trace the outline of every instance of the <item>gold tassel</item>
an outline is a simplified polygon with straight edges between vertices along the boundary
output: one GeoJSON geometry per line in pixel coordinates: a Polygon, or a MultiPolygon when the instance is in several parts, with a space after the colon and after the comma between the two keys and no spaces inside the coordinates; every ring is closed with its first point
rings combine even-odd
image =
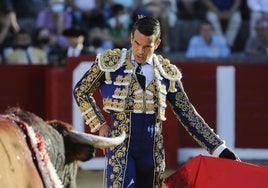
{"type": "Polygon", "coordinates": [[[172,92],[176,92],[177,91],[175,87],[175,81],[171,80],[170,79],[169,91],[172,92]]]}
{"type": "Polygon", "coordinates": [[[110,72],[106,71],[105,74],[106,82],[105,80],[106,84],[111,84],[112,83],[111,78],[110,72]]]}

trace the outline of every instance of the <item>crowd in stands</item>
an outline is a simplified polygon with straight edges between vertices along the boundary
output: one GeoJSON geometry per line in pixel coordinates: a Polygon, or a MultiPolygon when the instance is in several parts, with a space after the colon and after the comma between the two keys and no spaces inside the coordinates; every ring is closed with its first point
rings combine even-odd
{"type": "Polygon", "coordinates": [[[224,57],[228,57],[230,54],[230,48],[228,44],[226,39],[221,35],[215,34],[215,32],[213,28],[213,25],[208,21],[202,21],[204,22],[200,23],[199,34],[192,36],[189,42],[186,53],[186,57],[192,58],[201,57],[215,58],[224,57]]]}
{"type": "Polygon", "coordinates": [[[186,58],[226,58],[237,52],[242,53],[246,56],[268,56],[268,0],[262,0],[149,0],[0,0],[0,64],[51,64],[57,66],[64,66],[67,58],[83,55],[95,55],[104,50],[114,48],[128,48],[130,44],[130,34],[132,25],[139,15],[149,15],[157,18],[161,21],[162,40],[159,52],[164,54],[173,53],[183,53],[186,58]]]}

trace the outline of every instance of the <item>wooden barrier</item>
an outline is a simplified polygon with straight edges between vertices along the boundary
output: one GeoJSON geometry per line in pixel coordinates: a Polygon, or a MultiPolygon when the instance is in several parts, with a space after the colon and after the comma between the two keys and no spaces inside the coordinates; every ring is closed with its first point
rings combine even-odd
{"type": "MultiPolygon", "coordinates": [[[[9,106],[19,106],[27,110],[29,110],[46,119],[58,119],[72,123],[72,73],[76,66],[83,60],[91,61],[95,58],[84,57],[69,59],[65,68],[58,68],[47,66],[37,66],[3,65],[0,66],[0,81],[1,85],[0,100],[0,111],[2,112],[9,106]]],[[[268,79],[268,64],[249,63],[243,64],[228,63],[228,65],[233,65],[235,68],[235,113],[236,117],[235,122],[235,146],[239,148],[262,148],[266,149],[268,147],[266,140],[268,133],[268,129],[266,124],[268,109],[268,87],[265,86],[268,79]]],[[[195,63],[177,62],[176,64],[183,73],[182,81],[189,98],[198,111],[212,128],[216,129],[216,69],[220,64],[214,63],[195,63]]],[[[164,136],[166,144],[167,166],[173,168],[178,165],[177,154],[178,148],[193,147],[199,147],[180,125],[168,107],[167,115],[168,119],[164,124],[164,136]]],[[[101,99],[96,96],[98,101],[101,99]]]]}
{"type": "Polygon", "coordinates": [[[14,106],[18,106],[25,109],[33,112],[42,117],[46,118],[46,114],[45,109],[46,105],[48,105],[45,100],[46,72],[48,68],[47,66],[36,65],[36,66],[12,65],[0,65],[0,83],[1,87],[0,98],[0,111],[3,112],[7,107],[14,106]]]}

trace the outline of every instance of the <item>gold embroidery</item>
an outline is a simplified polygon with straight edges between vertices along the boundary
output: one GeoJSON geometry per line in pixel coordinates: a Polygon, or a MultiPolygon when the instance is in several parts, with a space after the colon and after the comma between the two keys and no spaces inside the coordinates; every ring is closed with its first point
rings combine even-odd
{"type": "Polygon", "coordinates": [[[176,92],[177,90],[175,87],[175,83],[176,85],[175,81],[171,80],[170,81],[169,91],[172,92],[176,92]]]}
{"type": "Polygon", "coordinates": [[[74,93],[77,102],[80,110],[86,122],[89,126],[90,127],[92,132],[96,131],[97,130],[99,125],[105,122],[105,120],[100,110],[96,106],[95,102],[92,96],[92,94],[100,84],[99,82],[99,78],[103,75],[103,73],[99,68],[97,63],[95,62],[85,76],[80,82],[79,86],[75,88],[74,93]]]}
{"type": "Polygon", "coordinates": [[[107,50],[103,52],[104,53],[98,55],[97,60],[98,58],[98,63],[100,70],[104,71],[105,73],[105,83],[108,84],[112,84],[111,77],[111,73],[109,72],[114,72],[120,68],[123,64],[125,61],[127,50],[125,49],[115,49],[113,50],[107,50]]]}
{"type": "MultiPolygon", "coordinates": [[[[122,187],[124,183],[124,179],[126,167],[126,160],[128,151],[129,143],[129,130],[131,125],[130,118],[131,120],[130,114],[127,114],[123,112],[114,114],[113,113],[114,117],[113,127],[117,127],[116,128],[112,130],[112,136],[115,136],[119,134],[123,130],[125,130],[127,134],[127,138],[122,145],[113,147],[114,148],[110,148],[113,152],[114,154],[110,159],[107,164],[112,167],[112,172],[109,178],[113,183],[112,188],[117,187],[122,187]]],[[[154,151],[154,159],[156,166],[154,174],[154,187],[158,187],[160,188],[162,184],[164,176],[165,165],[163,141],[162,132],[162,127],[161,123],[156,123],[157,131],[155,131],[154,151]]]]}
{"type": "Polygon", "coordinates": [[[125,77],[121,76],[118,76],[116,79],[115,83],[113,84],[118,85],[129,85],[131,80],[131,75],[126,75],[125,77]]]}
{"type": "Polygon", "coordinates": [[[142,102],[140,103],[135,103],[134,106],[134,110],[138,110],[142,111],[143,109],[143,103],[142,102]]]}
{"type": "Polygon", "coordinates": [[[138,82],[134,82],[136,83],[133,83],[133,85],[131,89],[131,90],[136,91],[139,89],[141,89],[141,88],[138,82]]]}
{"type": "MultiPolygon", "coordinates": [[[[213,131],[205,122],[202,118],[196,111],[192,105],[190,103],[187,97],[184,92],[177,92],[176,94],[175,101],[174,105],[182,110],[182,111],[181,115],[184,116],[180,118],[185,118],[190,122],[189,124],[192,128],[196,130],[196,131],[201,138],[202,136],[203,141],[199,138],[193,135],[193,138],[204,148],[211,153],[215,150],[215,148],[222,144],[222,142],[213,131]],[[214,148],[210,148],[204,143],[205,141],[213,146],[214,146],[214,148]]],[[[184,126],[189,133],[193,131],[188,130],[188,127],[184,126]]],[[[179,118],[178,115],[177,118],[179,118]]]]}
{"type": "Polygon", "coordinates": [[[113,96],[115,99],[125,99],[127,97],[128,91],[126,88],[120,89],[121,88],[116,88],[113,96]]]}
{"type": "Polygon", "coordinates": [[[116,83],[121,83],[123,79],[123,76],[122,75],[118,75],[116,78],[116,82],[115,80],[116,83]]]}
{"type": "Polygon", "coordinates": [[[162,128],[162,124],[160,123],[156,123],[156,127],[160,128],[159,129],[159,131],[156,131],[155,134],[154,151],[154,159],[156,166],[154,174],[154,187],[162,187],[162,183],[164,178],[165,165],[165,161],[164,157],[165,155],[163,143],[162,128]]]}
{"type": "Polygon", "coordinates": [[[109,112],[109,110],[115,111],[116,112],[120,112],[124,110],[125,102],[125,100],[118,99],[108,98],[103,98],[103,105],[104,105],[103,109],[108,112],[109,112]]]}
{"type": "Polygon", "coordinates": [[[99,121],[97,118],[94,118],[92,121],[88,122],[87,123],[91,129],[92,129],[101,123],[99,121]]]}
{"type": "Polygon", "coordinates": [[[85,119],[89,119],[93,117],[95,113],[94,113],[93,109],[87,113],[83,116],[85,119]]]}
{"type": "Polygon", "coordinates": [[[105,69],[109,70],[111,69],[115,69],[119,66],[118,65],[121,61],[120,62],[122,55],[122,51],[119,49],[115,49],[113,50],[108,50],[102,53],[100,57],[100,63],[101,69],[105,69]]]}
{"type": "Polygon", "coordinates": [[[79,108],[82,113],[88,110],[90,107],[89,103],[84,102],[80,104],[79,108]]]}
{"type": "MultiPolygon", "coordinates": [[[[180,80],[182,76],[181,73],[175,65],[171,64],[169,60],[165,58],[164,59],[161,55],[155,56],[154,54],[154,61],[156,65],[161,73],[162,76],[169,80],[177,81],[181,81],[180,80]]],[[[158,73],[157,76],[159,76],[158,73]]]]}
{"type": "Polygon", "coordinates": [[[126,70],[123,72],[128,73],[133,73],[134,69],[134,66],[131,61],[131,55],[132,51],[130,50],[128,50],[126,56],[126,62],[125,60],[126,66],[126,70]]]}
{"type": "MultiPolygon", "coordinates": [[[[127,139],[123,142],[125,143],[118,146],[110,148],[114,153],[114,154],[107,163],[112,167],[113,170],[110,176],[111,179],[113,183],[112,188],[117,187],[122,187],[124,179],[124,172],[126,169],[126,160],[128,149],[129,148],[127,148],[129,140],[127,135],[127,139]]],[[[115,119],[113,123],[113,126],[117,128],[112,130],[112,135],[113,137],[119,135],[121,131],[125,131],[128,136],[129,134],[129,129],[130,117],[128,116],[123,112],[121,113],[116,113],[115,115],[115,119]]]]}
{"type": "Polygon", "coordinates": [[[105,72],[105,76],[106,80],[105,83],[107,84],[111,84],[112,83],[111,78],[110,72],[106,71],[108,72],[105,72]]]}

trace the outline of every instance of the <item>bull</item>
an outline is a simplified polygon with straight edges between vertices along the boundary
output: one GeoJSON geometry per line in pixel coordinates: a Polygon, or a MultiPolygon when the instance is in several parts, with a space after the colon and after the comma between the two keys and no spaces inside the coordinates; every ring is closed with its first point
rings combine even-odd
{"type": "Polygon", "coordinates": [[[76,178],[79,161],[86,161],[94,157],[95,152],[95,148],[104,148],[118,145],[123,142],[125,135],[124,133],[114,138],[107,138],[75,131],[72,125],[58,120],[50,121],[45,121],[33,113],[23,110],[20,108],[8,108],[0,117],[0,183],[1,187],[44,188],[56,188],[61,187],[76,188],[76,178]]]}

